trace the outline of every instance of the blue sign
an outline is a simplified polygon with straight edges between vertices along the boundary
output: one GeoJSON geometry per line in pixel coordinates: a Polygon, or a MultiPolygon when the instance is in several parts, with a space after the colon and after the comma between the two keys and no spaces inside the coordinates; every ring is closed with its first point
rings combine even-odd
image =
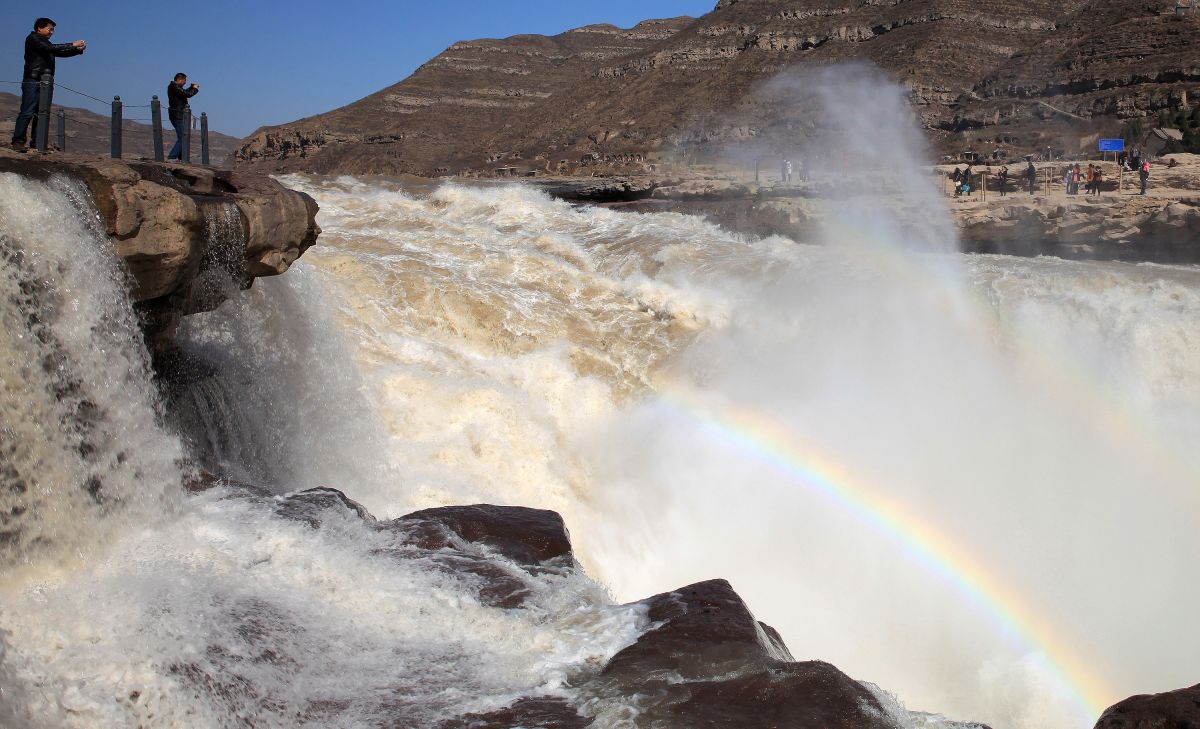
{"type": "Polygon", "coordinates": [[[1099,139],[1099,152],[1123,152],[1125,148],[1123,139],[1099,139]]]}

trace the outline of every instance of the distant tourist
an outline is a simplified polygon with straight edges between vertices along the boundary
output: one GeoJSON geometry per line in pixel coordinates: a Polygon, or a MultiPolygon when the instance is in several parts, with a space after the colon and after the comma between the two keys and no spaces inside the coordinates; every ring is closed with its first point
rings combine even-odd
{"type": "Polygon", "coordinates": [[[970,194],[971,188],[972,171],[970,166],[968,163],[963,171],[961,180],[962,182],[962,194],[970,194]]]}
{"type": "Polygon", "coordinates": [[[1037,177],[1037,171],[1032,161],[1030,160],[1027,165],[1025,172],[1028,184],[1028,190],[1030,195],[1036,195],[1037,177]]]}
{"type": "Polygon", "coordinates": [[[1100,194],[1100,188],[1103,181],[1103,174],[1100,165],[1095,165],[1093,172],[1092,191],[1094,195],[1098,197],[1100,194]]]}
{"type": "Polygon", "coordinates": [[[1140,192],[1141,196],[1146,194],[1148,178],[1150,173],[1150,162],[1147,160],[1142,163],[1139,171],[1140,185],[1141,189],[1140,192]]]}
{"type": "Polygon", "coordinates": [[[193,83],[185,89],[184,86],[187,82],[187,76],[183,73],[177,73],[168,88],[168,96],[169,104],[168,117],[178,137],[166,159],[182,159],[184,135],[190,122],[190,111],[189,99],[199,92],[199,84],[193,83]]]}
{"type": "Polygon", "coordinates": [[[962,171],[956,165],[952,174],[952,178],[954,185],[954,197],[956,198],[961,195],[962,187],[962,171]]]}
{"type": "Polygon", "coordinates": [[[26,37],[24,49],[24,68],[21,85],[21,102],[11,141],[12,148],[24,153],[27,143],[27,132],[32,120],[36,137],[37,121],[37,112],[40,100],[40,82],[43,74],[55,75],[55,57],[67,57],[83,54],[87,43],[82,40],[61,44],[54,44],[49,41],[55,31],[56,24],[51,19],[42,17],[35,21],[33,31],[26,37]]]}
{"type": "Polygon", "coordinates": [[[1005,197],[1007,193],[1007,188],[1009,172],[1007,165],[1002,166],[998,174],[999,190],[1001,197],[1005,197]]]}

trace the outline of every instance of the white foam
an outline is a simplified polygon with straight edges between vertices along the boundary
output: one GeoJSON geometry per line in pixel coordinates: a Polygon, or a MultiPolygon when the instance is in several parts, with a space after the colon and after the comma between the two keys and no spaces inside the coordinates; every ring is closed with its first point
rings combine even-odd
{"type": "Polygon", "coordinates": [[[191,499],[185,512],[168,528],[135,531],[84,577],[47,581],[3,603],[0,619],[12,631],[10,668],[26,688],[33,726],[224,726],[231,715],[256,726],[368,726],[382,721],[427,726],[467,710],[491,711],[532,692],[571,697],[569,686],[581,673],[594,672],[644,629],[645,615],[638,609],[613,607],[596,584],[579,575],[530,577],[514,566],[532,593],[525,608],[504,611],[479,604],[467,587],[469,576],[444,573],[422,559],[403,558],[394,534],[369,529],[349,511],[328,516],[320,529],[271,517],[269,507],[228,498],[220,490],[191,499]]]}

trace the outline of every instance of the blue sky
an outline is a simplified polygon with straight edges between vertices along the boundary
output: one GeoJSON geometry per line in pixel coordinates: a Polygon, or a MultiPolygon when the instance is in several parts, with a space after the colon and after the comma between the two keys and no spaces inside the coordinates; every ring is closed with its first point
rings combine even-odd
{"type": "MultiPolygon", "coordinates": [[[[208,112],[212,129],[236,136],[245,136],[259,126],[285,122],[337,108],[405,78],[420,65],[457,40],[531,33],[552,35],[579,26],[604,22],[627,28],[644,19],[706,14],[717,0],[608,0],[600,4],[565,0],[343,0],[296,0],[289,2],[235,2],[228,0],[180,4],[132,0],[52,0],[33,2],[0,2],[0,81],[20,80],[23,42],[38,15],[57,21],[54,42],[89,41],[86,54],[58,62],[57,82],[109,102],[117,94],[128,104],[147,104],[154,93],[165,99],[165,88],[176,71],[183,71],[203,88],[192,104],[196,113],[208,112]]],[[[107,113],[107,105],[60,90],[54,102],[107,113]]],[[[130,109],[125,117],[148,116],[148,109],[130,109]]],[[[0,91],[19,93],[17,85],[2,83],[0,91]]]]}

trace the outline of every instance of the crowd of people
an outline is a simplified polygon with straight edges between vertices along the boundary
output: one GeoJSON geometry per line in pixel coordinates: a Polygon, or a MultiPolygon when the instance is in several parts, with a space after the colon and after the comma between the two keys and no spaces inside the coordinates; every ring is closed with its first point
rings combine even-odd
{"type": "MultiPolygon", "coordinates": [[[[1100,196],[1105,177],[1101,164],[1089,163],[1084,171],[1080,162],[1067,165],[1061,178],[1067,195],[1078,195],[1081,185],[1087,195],[1100,196]]],[[[953,198],[959,198],[977,189],[975,181],[987,182],[984,178],[989,172],[976,174],[969,163],[961,168],[957,166],[946,175],[953,184],[953,198]]],[[[1136,156],[1126,157],[1123,153],[1118,162],[1120,169],[1137,172],[1140,183],[1140,194],[1145,195],[1151,168],[1149,160],[1136,156]]],[[[996,174],[992,189],[1002,197],[1008,195],[1011,176],[1008,165],[1002,165],[996,174]]],[[[1025,178],[1029,195],[1037,195],[1039,172],[1030,159],[1021,174],[1025,178]]]]}
{"type": "MultiPolygon", "coordinates": [[[[21,101],[11,140],[11,149],[24,153],[30,144],[29,128],[37,129],[43,77],[48,76],[51,82],[49,88],[52,94],[56,59],[80,55],[87,49],[87,42],[82,40],[58,44],[50,42],[57,25],[52,19],[42,17],[35,20],[33,31],[26,37],[24,47],[24,65],[21,84],[21,101]]],[[[176,133],[176,142],[167,158],[182,160],[184,140],[190,115],[189,99],[199,92],[199,85],[194,83],[187,85],[187,75],[177,72],[167,89],[169,119],[176,133]]],[[[46,108],[51,104],[47,98],[46,108]]]]}
{"type": "MultiPolygon", "coordinates": [[[[963,169],[956,167],[948,176],[953,183],[953,197],[958,198],[971,193],[974,188],[975,174],[972,170],[971,165],[967,164],[963,169]]],[[[1002,165],[996,175],[996,179],[993,188],[1002,198],[1008,195],[1011,176],[1010,171],[1007,165],[1002,165]]],[[[1028,182],[1028,190],[1030,195],[1036,194],[1038,174],[1036,169],[1030,160],[1022,174],[1028,182]]],[[[980,181],[986,183],[985,177],[987,172],[979,174],[980,181]]]]}

